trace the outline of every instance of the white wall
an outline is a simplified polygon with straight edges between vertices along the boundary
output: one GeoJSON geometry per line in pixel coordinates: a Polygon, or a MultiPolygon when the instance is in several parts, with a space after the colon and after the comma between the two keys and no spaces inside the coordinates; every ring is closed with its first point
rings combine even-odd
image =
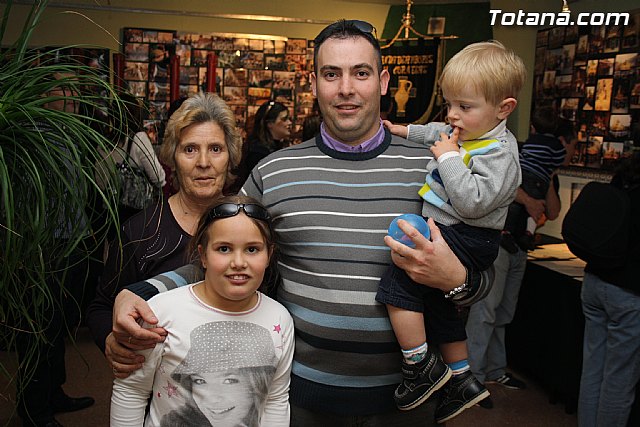
{"type": "MultiPolygon", "coordinates": [[[[178,1],[156,0],[113,0],[109,2],[89,0],[66,0],[64,4],[84,4],[94,7],[100,4],[104,5],[104,11],[75,8],[71,14],[67,9],[50,6],[45,12],[44,18],[34,33],[31,45],[60,45],[84,43],[102,46],[118,51],[121,27],[135,27],[167,29],[200,33],[215,32],[260,34],[312,39],[327,24],[288,23],[189,16],[116,12],[108,11],[109,5],[115,8],[177,10],[215,14],[243,14],[280,16],[332,22],[341,18],[366,20],[382,30],[390,6],[378,3],[350,2],[334,0],[306,1],[280,0],[246,0],[240,1],[218,0],[184,0],[178,1]],[[84,14],[87,18],[82,17],[78,13],[84,14]]],[[[13,6],[12,15],[3,45],[7,45],[16,38],[20,31],[29,6],[13,6]]]]}

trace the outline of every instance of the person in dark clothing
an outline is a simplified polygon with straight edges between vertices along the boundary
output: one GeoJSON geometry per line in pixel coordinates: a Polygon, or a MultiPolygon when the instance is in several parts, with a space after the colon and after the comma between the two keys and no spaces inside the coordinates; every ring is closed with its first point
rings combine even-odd
{"type": "MultiPolygon", "coordinates": [[[[529,196],[541,200],[545,198],[548,190],[552,173],[559,167],[564,164],[567,154],[565,146],[556,135],[559,123],[557,114],[552,107],[542,107],[533,112],[531,124],[531,134],[521,147],[519,160],[522,171],[522,182],[521,187],[529,196]]],[[[533,249],[535,228],[537,228],[537,220],[529,215],[524,205],[515,200],[510,206],[501,241],[502,246],[511,253],[517,252],[517,244],[525,250],[533,249]]]]}
{"type": "Polygon", "coordinates": [[[633,157],[622,163],[610,184],[627,191],[631,202],[631,226],[626,260],[623,266],[616,268],[597,268],[587,262],[581,293],[582,307],[585,318],[583,353],[583,363],[578,408],[578,425],[587,427],[604,425],[626,426],[634,400],[636,385],[640,379],[640,282],[637,276],[637,266],[640,261],[640,223],[636,220],[640,214],[640,151],[635,151],[633,157]]]}

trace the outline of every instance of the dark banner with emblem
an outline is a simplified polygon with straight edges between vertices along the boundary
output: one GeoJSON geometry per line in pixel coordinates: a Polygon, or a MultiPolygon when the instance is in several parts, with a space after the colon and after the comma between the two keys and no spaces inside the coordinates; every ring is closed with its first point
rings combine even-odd
{"type": "Polygon", "coordinates": [[[413,45],[396,43],[392,46],[382,50],[383,67],[387,68],[391,77],[389,85],[391,97],[395,100],[396,105],[395,112],[388,118],[394,123],[409,123],[418,122],[423,123],[429,120],[428,112],[435,86],[435,80],[438,50],[437,44],[433,41],[421,40],[413,45]]]}

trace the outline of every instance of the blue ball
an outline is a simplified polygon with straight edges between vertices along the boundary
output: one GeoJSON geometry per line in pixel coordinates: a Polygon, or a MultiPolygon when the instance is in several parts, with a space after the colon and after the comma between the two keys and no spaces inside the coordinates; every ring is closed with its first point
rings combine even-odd
{"type": "Polygon", "coordinates": [[[395,240],[408,246],[414,249],[415,245],[414,242],[398,227],[397,221],[401,219],[406,221],[420,232],[424,236],[428,239],[430,239],[430,231],[428,225],[422,216],[412,214],[403,214],[393,219],[388,229],[388,235],[395,240]]]}

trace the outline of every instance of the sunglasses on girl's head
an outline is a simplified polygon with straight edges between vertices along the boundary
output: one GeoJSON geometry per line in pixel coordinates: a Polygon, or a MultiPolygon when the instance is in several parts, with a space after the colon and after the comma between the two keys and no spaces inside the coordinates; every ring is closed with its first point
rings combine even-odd
{"type": "Polygon", "coordinates": [[[270,216],[268,212],[264,207],[254,204],[246,204],[224,203],[213,207],[207,217],[208,221],[218,218],[229,218],[237,215],[240,212],[241,208],[247,216],[262,221],[270,221],[270,216]]]}

